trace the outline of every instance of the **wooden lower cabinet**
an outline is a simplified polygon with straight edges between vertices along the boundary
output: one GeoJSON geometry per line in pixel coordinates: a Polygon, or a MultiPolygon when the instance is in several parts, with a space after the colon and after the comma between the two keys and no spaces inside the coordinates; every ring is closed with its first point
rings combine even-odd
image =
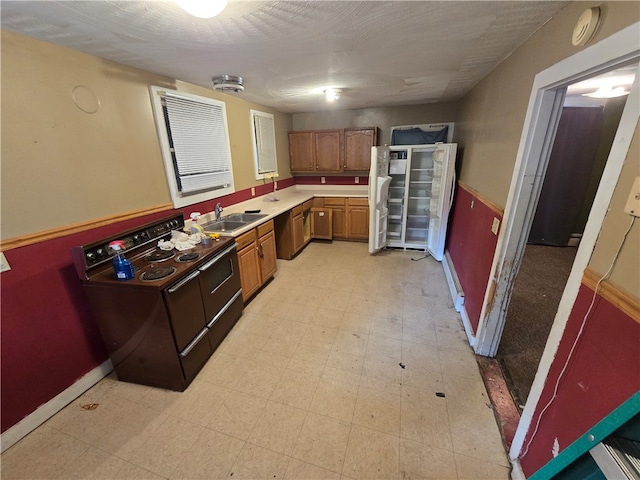
{"type": "Polygon", "coordinates": [[[369,215],[368,198],[324,197],[323,208],[331,211],[332,238],[339,240],[368,241],[369,229],[369,215]]]}
{"type": "Polygon", "coordinates": [[[237,237],[236,242],[238,245],[238,259],[241,283],[243,293],[242,296],[244,302],[252,297],[275,273],[277,269],[277,264],[274,231],[274,223],[271,219],[270,221],[251,230],[237,237]]]}
{"type": "Polygon", "coordinates": [[[311,209],[311,237],[315,239],[332,240],[333,236],[332,223],[332,209],[328,208],[314,208],[311,209]]]}
{"type": "Polygon", "coordinates": [[[310,224],[307,224],[311,208],[312,202],[308,201],[280,215],[275,220],[275,233],[277,258],[289,260],[292,258],[308,244],[311,239],[310,230],[310,224]]]}
{"type": "Polygon", "coordinates": [[[368,199],[356,198],[349,198],[347,201],[347,238],[355,240],[361,240],[368,241],[369,233],[369,214],[368,199]]]}

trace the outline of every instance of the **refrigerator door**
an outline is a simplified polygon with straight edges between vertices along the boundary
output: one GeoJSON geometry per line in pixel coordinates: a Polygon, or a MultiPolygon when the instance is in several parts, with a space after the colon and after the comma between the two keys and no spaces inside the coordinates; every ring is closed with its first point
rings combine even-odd
{"type": "Polygon", "coordinates": [[[445,241],[449,214],[453,199],[455,176],[455,160],[457,144],[440,144],[433,154],[433,174],[429,212],[429,227],[427,237],[427,250],[437,261],[442,261],[444,256],[445,241]]]}
{"type": "Polygon", "coordinates": [[[368,192],[369,202],[369,213],[370,217],[369,226],[369,252],[374,253],[387,245],[387,219],[388,215],[387,202],[389,185],[392,178],[388,176],[389,164],[389,151],[388,147],[372,147],[371,160],[371,167],[369,177],[369,188],[368,192]]]}

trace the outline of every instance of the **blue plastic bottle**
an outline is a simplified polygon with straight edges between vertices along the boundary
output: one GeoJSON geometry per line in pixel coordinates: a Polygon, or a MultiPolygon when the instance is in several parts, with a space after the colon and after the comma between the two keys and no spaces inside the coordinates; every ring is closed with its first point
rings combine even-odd
{"type": "Polygon", "coordinates": [[[134,278],[134,272],[132,264],[126,258],[122,252],[124,246],[124,242],[120,241],[114,241],[109,244],[109,247],[116,252],[116,253],[112,260],[115,273],[117,280],[128,280],[134,278]]]}

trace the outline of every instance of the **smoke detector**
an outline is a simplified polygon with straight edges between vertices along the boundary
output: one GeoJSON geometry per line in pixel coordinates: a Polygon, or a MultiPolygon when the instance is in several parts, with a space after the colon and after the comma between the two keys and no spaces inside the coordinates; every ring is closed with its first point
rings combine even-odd
{"type": "Polygon", "coordinates": [[[585,10],[584,11],[579,18],[574,28],[572,36],[572,44],[575,46],[584,46],[592,39],[599,25],[600,19],[600,7],[593,7],[585,10]]]}
{"type": "Polygon", "coordinates": [[[238,76],[226,75],[220,75],[212,78],[213,85],[213,89],[221,91],[230,90],[236,92],[240,92],[244,91],[243,81],[242,77],[238,76]]]}

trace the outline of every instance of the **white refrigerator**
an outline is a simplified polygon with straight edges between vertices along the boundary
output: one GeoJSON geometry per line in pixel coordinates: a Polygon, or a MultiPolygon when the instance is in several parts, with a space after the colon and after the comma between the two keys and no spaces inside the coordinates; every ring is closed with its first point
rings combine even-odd
{"type": "Polygon", "coordinates": [[[369,252],[373,253],[385,247],[426,250],[439,262],[443,259],[448,218],[454,194],[456,144],[435,144],[431,145],[408,145],[372,148],[371,168],[369,178],[369,201],[370,215],[369,252]]]}

